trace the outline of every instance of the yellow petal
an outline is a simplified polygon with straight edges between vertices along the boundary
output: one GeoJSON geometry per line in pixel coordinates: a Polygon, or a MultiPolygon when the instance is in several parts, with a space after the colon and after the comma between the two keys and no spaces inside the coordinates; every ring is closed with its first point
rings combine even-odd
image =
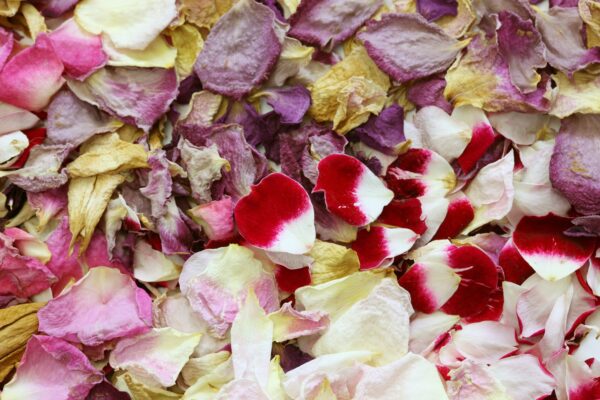
{"type": "Polygon", "coordinates": [[[204,42],[200,33],[197,28],[190,24],[184,24],[170,31],[169,34],[172,40],[173,44],[177,50],[177,56],[175,62],[175,67],[179,76],[182,77],[186,77],[192,73],[194,64],[197,57],[203,47],[204,42]]]}
{"type": "Polygon", "coordinates": [[[224,14],[236,3],[236,0],[181,0],[182,10],[185,15],[187,20],[201,28],[211,28],[218,20],[224,14]]]}
{"type": "Polygon", "coordinates": [[[353,250],[343,246],[333,243],[317,240],[309,254],[314,260],[310,268],[311,272],[312,283],[316,285],[346,276],[358,271],[360,265],[357,253],[353,250]]]}
{"type": "Polygon", "coordinates": [[[458,0],[457,15],[455,16],[444,16],[435,22],[443,29],[443,30],[451,36],[457,38],[463,37],[476,20],[477,16],[472,4],[471,0],[458,0]]]}
{"type": "Polygon", "coordinates": [[[279,4],[283,11],[284,17],[287,19],[293,14],[295,13],[300,3],[300,0],[277,0],[278,5],[279,4]]]}
{"type": "Polygon", "coordinates": [[[600,112],[600,102],[598,101],[600,94],[600,76],[582,71],[580,72],[575,72],[571,81],[564,73],[559,72],[552,77],[557,86],[557,93],[549,113],[560,118],[563,118],[575,113],[591,114],[600,112]]]}
{"type": "Polygon", "coordinates": [[[20,9],[20,14],[17,18],[22,25],[26,27],[29,33],[30,37],[34,40],[41,33],[47,31],[45,20],[41,13],[31,4],[27,3],[23,3],[20,9]]]}
{"type": "Polygon", "coordinates": [[[340,62],[333,66],[325,75],[320,78],[310,87],[312,103],[309,113],[319,122],[332,121],[337,132],[342,134],[363,123],[371,113],[377,114],[384,106],[390,83],[388,76],[377,67],[368,55],[364,47],[356,46],[350,54],[340,62]]]}
{"type": "Polygon", "coordinates": [[[0,16],[5,17],[10,17],[14,16],[17,12],[19,8],[21,1],[22,0],[0,0],[0,16]]]}
{"type": "Polygon", "coordinates": [[[275,86],[280,86],[284,84],[286,79],[295,75],[299,72],[301,68],[307,66],[311,61],[314,50],[315,49],[309,46],[304,46],[299,40],[289,37],[285,37],[281,54],[269,78],[268,85],[275,86]]]}
{"type": "Polygon", "coordinates": [[[113,383],[116,388],[131,395],[132,399],[149,400],[173,400],[180,399],[181,395],[160,388],[148,387],[134,379],[129,373],[125,373],[121,375],[116,375],[113,379],[113,383]]]}
{"type": "Polygon", "coordinates": [[[177,49],[170,46],[161,34],[144,49],[140,50],[118,49],[111,44],[109,39],[104,42],[104,49],[109,57],[108,65],[116,66],[150,67],[167,68],[171,68],[175,65],[177,54],[177,49]]]}
{"type": "Polygon", "coordinates": [[[125,176],[120,174],[106,174],[104,175],[72,179],[69,184],[68,195],[68,209],[70,229],[72,236],[70,247],[71,249],[80,235],[83,239],[80,249],[80,254],[85,251],[93,234],[94,230],[106,208],[114,190],[120,184],[125,180],[125,176]]]}
{"type": "Polygon", "coordinates": [[[583,0],[578,2],[579,13],[586,26],[587,46],[589,48],[600,46],[600,3],[596,0],[583,0]]]}
{"type": "Polygon", "coordinates": [[[127,142],[120,139],[118,133],[111,133],[109,134],[96,136],[82,146],[80,156],[67,166],[67,170],[70,176],[74,178],[79,177],[89,177],[100,174],[109,173],[116,173],[135,168],[142,168],[147,167],[147,153],[142,145],[127,142]]]}

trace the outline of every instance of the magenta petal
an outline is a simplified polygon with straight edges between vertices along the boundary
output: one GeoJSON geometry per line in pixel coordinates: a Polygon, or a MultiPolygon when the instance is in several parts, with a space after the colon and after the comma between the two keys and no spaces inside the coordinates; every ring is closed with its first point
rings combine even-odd
{"type": "Polygon", "coordinates": [[[543,278],[551,281],[563,278],[580,268],[590,257],[595,248],[595,239],[590,237],[573,238],[565,235],[564,231],[571,226],[570,219],[549,214],[543,217],[526,216],[522,218],[513,234],[514,244],[528,264],[543,278]]]}
{"type": "Polygon", "coordinates": [[[325,195],[325,200],[328,210],[333,214],[356,226],[365,225],[375,220],[381,213],[384,207],[392,200],[393,194],[380,180],[377,176],[358,160],[350,156],[342,154],[332,154],[322,159],[318,165],[319,174],[313,192],[323,191],[325,195]]]}
{"type": "Polygon", "coordinates": [[[369,55],[377,65],[381,69],[397,81],[402,82],[424,77],[446,70],[454,61],[461,47],[460,43],[455,39],[449,36],[438,26],[427,21],[420,14],[384,14],[379,21],[370,21],[367,25],[367,29],[356,36],[363,41],[369,55]]]}
{"type": "Polygon", "coordinates": [[[101,36],[89,34],[78,26],[74,19],[69,19],[49,35],[53,47],[57,55],[62,61],[64,65],[66,74],[70,77],[78,79],[84,79],[107,63],[108,57],[103,51],[101,36]]]}
{"type": "Polygon", "coordinates": [[[38,111],[42,109],[49,103],[50,99],[60,88],[64,82],[62,75],[64,68],[63,64],[53,47],[50,38],[45,34],[40,34],[34,45],[23,50],[9,60],[0,72],[0,101],[33,111],[38,111]]]}
{"type": "Polygon", "coordinates": [[[0,72],[11,54],[14,46],[14,38],[12,32],[4,30],[3,28],[0,28],[0,72]]]}
{"type": "Polygon", "coordinates": [[[382,4],[382,0],[303,0],[290,20],[291,27],[289,35],[311,45],[330,49],[341,43],[356,32],[377,10],[382,4]]]}
{"type": "Polygon", "coordinates": [[[152,303],[148,294],[136,286],[135,282],[128,276],[121,274],[117,269],[106,267],[98,267],[92,269],[78,282],[65,293],[50,301],[38,313],[40,331],[49,335],[90,346],[95,346],[110,340],[139,334],[148,331],[152,324],[152,303]]]}
{"type": "Polygon", "coordinates": [[[44,16],[49,17],[58,17],[64,14],[71,9],[77,4],[78,0],[33,0],[32,3],[34,3],[44,16]]]}
{"type": "Polygon", "coordinates": [[[253,0],[242,0],[227,12],[215,25],[210,31],[203,48],[196,62],[194,69],[205,87],[209,90],[239,99],[268,78],[268,74],[278,59],[282,46],[283,37],[273,12],[267,7],[253,0]]]}
{"type": "Polygon", "coordinates": [[[37,259],[29,256],[21,255],[19,251],[14,245],[14,239],[4,234],[0,233],[0,295],[12,295],[25,298],[41,292],[49,287],[56,279],[55,275],[42,263],[37,259]]]}
{"type": "Polygon", "coordinates": [[[83,353],[76,347],[62,340],[51,337],[34,335],[29,341],[15,377],[4,388],[2,395],[3,400],[43,399],[48,400],[80,400],[85,398],[92,387],[102,381],[104,375],[94,367],[83,353]]]}
{"type": "Polygon", "coordinates": [[[79,248],[79,244],[76,244],[71,254],[69,254],[69,245],[71,241],[72,235],[69,229],[68,217],[65,215],[60,219],[59,223],[55,229],[50,235],[46,241],[48,248],[52,255],[50,260],[46,266],[57,276],[58,281],[52,285],[52,290],[55,295],[61,292],[71,279],[79,280],[83,275],[83,271],[78,258],[79,248]]]}
{"type": "Polygon", "coordinates": [[[235,218],[240,234],[252,245],[266,250],[278,252],[285,252],[293,254],[304,254],[312,248],[316,235],[314,221],[314,211],[308,194],[302,186],[290,178],[280,173],[275,173],[266,177],[258,184],[252,187],[250,194],[240,199],[235,208],[235,218]]]}

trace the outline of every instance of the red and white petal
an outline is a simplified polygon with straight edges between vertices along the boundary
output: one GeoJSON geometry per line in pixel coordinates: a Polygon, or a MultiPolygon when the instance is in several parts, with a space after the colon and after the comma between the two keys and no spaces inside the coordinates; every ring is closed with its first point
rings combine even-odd
{"type": "Polygon", "coordinates": [[[399,279],[399,284],[407,290],[411,295],[411,301],[415,310],[427,313],[431,313],[437,310],[451,298],[458,288],[461,278],[453,269],[442,263],[431,262],[425,261],[416,263],[403,275],[399,279]]]}
{"type": "Polygon", "coordinates": [[[463,172],[468,173],[475,167],[477,163],[496,139],[496,135],[491,125],[485,122],[479,122],[472,127],[472,136],[470,141],[463,153],[459,156],[457,161],[463,172]]]}
{"type": "Polygon", "coordinates": [[[378,226],[371,226],[370,229],[363,229],[358,232],[356,241],[352,242],[352,249],[356,251],[358,255],[361,269],[366,269],[375,268],[381,265],[384,260],[398,256],[408,251],[413,245],[419,236],[410,229],[400,228],[389,228],[378,226]]]}
{"type": "Polygon", "coordinates": [[[595,239],[581,236],[577,238],[566,236],[563,232],[571,226],[570,219],[550,214],[542,217],[527,216],[521,219],[513,234],[513,241],[520,253],[527,262],[541,277],[547,280],[558,280],[570,274],[580,268],[591,256],[595,248],[595,239]]]}
{"type": "Polygon", "coordinates": [[[412,148],[402,154],[388,167],[385,180],[397,199],[415,198],[427,195],[443,196],[453,189],[456,183],[456,176],[450,164],[442,157],[438,154],[430,150],[421,148],[412,148]]]}
{"type": "Polygon", "coordinates": [[[449,200],[442,196],[433,195],[429,196],[425,196],[420,198],[425,218],[426,231],[420,237],[417,244],[422,245],[428,243],[434,236],[445,219],[449,208],[449,200]]]}
{"type": "Polygon", "coordinates": [[[453,118],[440,108],[436,106],[427,106],[420,109],[414,116],[414,125],[421,131],[423,144],[426,147],[435,151],[448,161],[451,162],[462,154],[467,146],[471,139],[471,129],[466,123],[457,119],[453,118]]]}
{"type": "Polygon", "coordinates": [[[598,258],[598,252],[596,252],[596,255],[590,259],[588,268],[586,276],[586,282],[589,287],[595,296],[600,296],[600,258],[598,258]]]}
{"type": "Polygon", "coordinates": [[[462,192],[458,192],[449,197],[449,203],[447,212],[443,221],[437,230],[433,238],[434,239],[444,239],[453,238],[462,232],[474,218],[474,209],[468,197],[462,192]]]}
{"type": "Polygon", "coordinates": [[[464,246],[451,246],[446,249],[447,263],[461,278],[459,286],[453,296],[443,305],[442,310],[447,313],[460,315],[462,317],[468,317],[484,311],[490,301],[491,294],[497,289],[498,283],[498,271],[496,266],[492,259],[484,252],[475,246],[466,245],[464,246]]]}
{"type": "Polygon", "coordinates": [[[510,282],[520,285],[535,272],[522,256],[514,245],[512,239],[509,239],[500,252],[498,260],[499,264],[504,272],[504,280],[510,282]]]}
{"type": "Polygon", "coordinates": [[[327,208],[331,213],[356,226],[362,226],[373,222],[381,213],[383,209],[393,199],[393,194],[374,173],[358,160],[353,157],[342,154],[331,154],[320,161],[318,165],[319,174],[313,192],[323,191],[327,208]]]}
{"type": "Polygon", "coordinates": [[[505,388],[507,393],[512,400],[522,400],[541,399],[551,394],[556,384],[554,377],[542,365],[536,356],[528,354],[523,354],[501,359],[494,363],[489,367],[492,374],[505,388]]]}
{"type": "Polygon", "coordinates": [[[439,342],[455,324],[459,322],[460,316],[449,315],[439,311],[430,314],[420,313],[416,313],[411,320],[410,327],[411,337],[409,343],[409,348],[411,352],[425,354],[439,343],[439,342]]]}
{"type": "Polygon", "coordinates": [[[400,200],[392,200],[383,210],[376,222],[394,227],[407,228],[420,235],[424,233],[427,229],[427,225],[425,223],[426,215],[424,215],[421,200],[417,198],[410,198],[412,199],[400,200]]]}
{"type": "Polygon", "coordinates": [[[253,186],[250,193],[239,200],[234,212],[239,233],[252,245],[266,250],[299,254],[305,253],[311,249],[314,243],[316,236],[313,207],[307,192],[299,183],[281,173],[273,173],[264,178],[259,184],[253,186]]]}
{"type": "Polygon", "coordinates": [[[600,381],[596,375],[592,371],[585,362],[576,359],[575,357],[567,356],[566,359],[566,377],[565,381],[569,400],[588,400],[600,398],[600,381]]]}

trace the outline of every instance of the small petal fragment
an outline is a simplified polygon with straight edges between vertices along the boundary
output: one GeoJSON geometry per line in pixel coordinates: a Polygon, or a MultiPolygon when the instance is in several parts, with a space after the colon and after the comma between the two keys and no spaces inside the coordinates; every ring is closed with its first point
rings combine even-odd
{"type": "Polygon", "coordinates": [[[235,208],[235,218],[240,233],[250,244],[266,250],[294,254],[304,254],[312,248],[316,235],[314,223],[314,211],[308,194],[300,184],[280,173],[275,173],[266,177],[258,184],[252,187],[250,194],[240,199],[235,208]],[[278,194],[276,198],[272,198],[274,193],[278,194]]]}
{"type": "Polygon", "coordinates": [[[319,173],[314,191],[324,191],[327,210],[353,225],[360,226],[373,222],[381,213],[383,209],[393,198],[393,192],[386,188],[384,184],[363,164],[358,160],[350,156],[341,154],[332,154],[321,160],[318,165],[319,173]]]}

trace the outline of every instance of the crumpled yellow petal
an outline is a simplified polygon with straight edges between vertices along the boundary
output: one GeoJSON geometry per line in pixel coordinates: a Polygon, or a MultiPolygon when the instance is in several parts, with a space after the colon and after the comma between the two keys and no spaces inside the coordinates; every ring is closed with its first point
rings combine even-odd
{"type": "Polygon", "coordinates": [[[277,0],[278,5],[279,4],[283,11],[284,17],[287,19],[293,14],[295,13],[300,3],[300,0],[277,0]]]}
{"type": "Polygon", "coordinates": [[[181,3],[182,7],[182,11],[188,21],[196,25],[201,28],[211,28],[218,20],[224,14],[235,4],[237,0],[182,0],[181,3]]]}
{"type": "Polygon", "coordinates": [[[0,16],[5,17],[13,17],[17,12],[21,3],[21,0],[0,0],[0,16]]]}
{"type": "Polygon", "coordinates": [[[202,50],[204,43],[202,36],[197,28],[190,24],[183,24],[170,31],[168,33],[172,40],[173,44],[177,51],[175,66],[177,72],[180,77],[186,77],[192,73],[194,64],[200,51],[202,50]]]}
{"type": "Polygon", "coordinates": [[[573,78],[569,79],[564,73],[559,72],[551,78],[555,81],[557,88],[557,92],[551,107],[549,114],[553,115],[559,118],[564,118],[575,113],[591,114],[600,113],[600,101],[598,100],[600,95],[600,76],[583,71],[573,73],[573,78]]]}
{"type": "Polygon", "coordinates": [[[128,372],[120,375],[116,374],[113,378],[113,385],[119,390],[128,393],[133,399],[148,400],[176,400],[181,398],[181,395],[159,388],[149,387],[137,381],[128,372]]]}
{"type": "Polygon", "coordinates": [[[366,121],[371,113],[376,114],[383,108],[390,85],[389,77],[377,67],[368,55],[364,47],[355,46],[351,53],[340,62],[333,66],[325,75],[320,78],[310,87],[312,102],[309,112],[318,122],[331,121],[335,124],[333,126],[337,133],[343,134],[366,121]]]}
{"type": "Polygon", "coordinates": [[[70,246],[71,250],[80,235],[84,239],[80,247],[80,253],[83,253],[87,247],[93,234],[94,230],[106,208],[114,190],[120,184],[125,180],[125,176],[121,174],[105,174],[103,175],[79,178],[74,178],[69,182],[68,197],[68,208],[70,231],[72,235],[70,246]]]}
{"type": "Polygon", "coordinates": [[[171,68],[175,65],[177,54],[177,49],[169,45],[163,36],[159,35],[156,39],[151,42],[144,50],[119,49],[113,46],[108,39],[104,41],[104,50],[109,57],[108,65],[116,66],[150,67],[167,68],[171,68]]]}
{"type": "Polygon", "coordinates": [[[91,177],[95,175],[109,173],[116,173],[135,168],[143,168],[147,167],[147,160],[148,156],[146,151],[142,145],[127,142],[120,139],[118,133],[111,133],[109,134],[96,136],[81,147],[81,155],[67,166],[67,170],[71,178],[84,177],[91,177]]]}
{"type": "Polygon", "coordinates": [[[309,46],[305,46],[297,39],[286,36],[284,40],[281,54],[269,78],[268,85],[275,86],[283,86],[287,78],[297,75],[301,68],[305,67],[311,62],[313,53],[315,49],[309,46]]]}
{"type": "Polygon", "coordinates": [[[477,19],[477,15],[471,0],[458,0],[457,12],[457,16],[444,16],[435,22],[449,35],[456,38],[463,37],[477,19]]]}
{"type": "Polygon", "coordinates": [[[333,243],[317,240],[314,245],[309,254],[314,260],[310,268],[312,283],[316,285],[347,276],[359,270],[360,264],[357,253],[355,251],[344,246],[333,243]]]}
{"type": "Polygon", "coordinates": [[[20,10],[20,14],[16,19],[28,30],[30,38],[34,40],[40,33],[47,31],[45,20],[41,13],[30,3],[22,3],[20,10]]]}
{"type": "Polygon", "coordinates": [[[587,47],[591,48],[600,46],[600,2],[596,0],[582,0],[578,2],[579,13],[586,26],[587,47]]]}
{"type": "Polygon", "coordinates": [[[177,17],[176,0],[84,0],[79,2],[75,9],[74,14],[76,20],[84,29],[93,34],[106,34],[117,48],[144,50],[159,34],[164,29],[177,17]]]}

